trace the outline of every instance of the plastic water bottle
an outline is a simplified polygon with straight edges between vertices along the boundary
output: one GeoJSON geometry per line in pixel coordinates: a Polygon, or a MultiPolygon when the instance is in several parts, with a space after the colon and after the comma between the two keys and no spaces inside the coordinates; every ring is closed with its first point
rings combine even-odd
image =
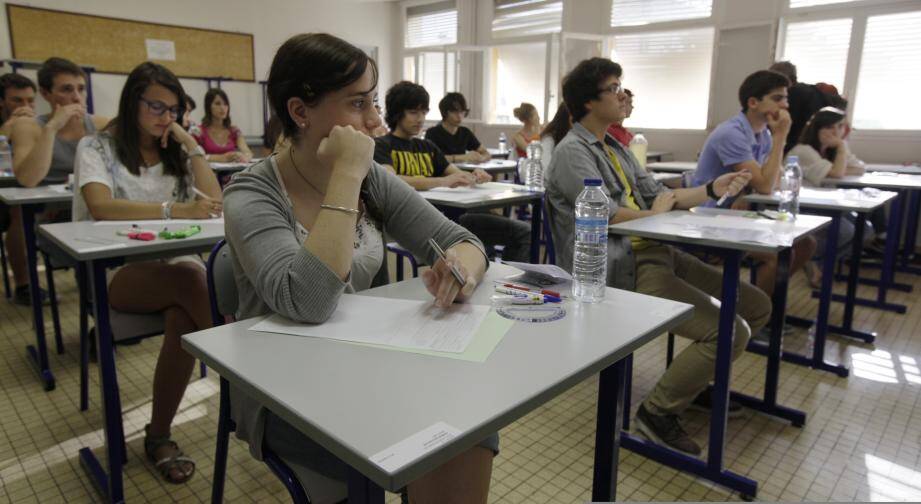
{"type": "Polygon", "coordinates": [[[508,153],[508,142],[506,134],[504,132],[500,132],[499,137],[499,144],[498,146],[500,154],[504,155],[508,153]]]}
{"type": "Polygon", "coordinates": [[[584,189],[577,198],[575,206],[575,241],[572,272],[573,276],[572,292],[573,298],[581,302],[594,303],[602,301],[605,295],[607,258],[607,233],[609,206],[608,198],[601,189],[602,179],[584,179],[584,189]]]}
{"type": "Polygon", "coordinates": [[[648,141],[642,133],[637,133],[631,140],[628,147],[642,168],[645,169],[647,160],[648,141]]]}
{"type": "Polygon", "coordinates": [[[541,191],[544,189],[543,184],[543,166],[541,163],[542,147],[538,141],[532,141],[527,147],[527,158],[521,162],[521,168],[519,176],[529,190],[534,191],[541,191]]]}
{"type": "Polygon", "coordinates": [[[11,174],[13,170],[12,154],[10,145],[6,136],[0,135],[0,173],[7,174],[11,174]]]}
{"type": "Polygon", "coordinates": [[[795,220],[799,210],[799,195],[802,182],[802,171],[799,165],[797,156],[789,156],[783,171],[780,182],[780,189],[779,193],[780,201],[778,210],[783,220],[795,220]]]}

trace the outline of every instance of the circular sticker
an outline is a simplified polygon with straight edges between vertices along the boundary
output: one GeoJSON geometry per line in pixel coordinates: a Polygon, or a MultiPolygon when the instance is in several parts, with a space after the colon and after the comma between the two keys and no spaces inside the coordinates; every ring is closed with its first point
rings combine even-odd
{"type": "Polygon", "coordinates": [[[499,306],[495,308],[497,313],[505,318],[517,321],[526,322],[549,322],[561,319],[565,316],[566,312],[561,306],[557,305],[523,306],[510,305],[506,306],[499,306]]]}

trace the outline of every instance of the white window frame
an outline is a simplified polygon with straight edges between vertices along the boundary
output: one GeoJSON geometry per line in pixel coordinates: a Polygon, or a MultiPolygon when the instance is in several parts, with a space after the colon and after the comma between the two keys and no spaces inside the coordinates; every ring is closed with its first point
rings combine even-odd
{"type": "MultiPolygon", "coordinates": [[[[717,69],[717,59],[720,40],[720,29],[732,28],[728,26],[719,26],[716,21],[717,10],[720,6],[720,0],[714,0],[710,17],[657,22],[644,25],[612,27],[608,28],[604,47],[605,57],[609,56],[615,35],[623,35],[638,34],[701,28],[712,28],[714,32],[714,38],[711,56],[710,81],[708,97],[707,115],[704,128],[641,128],[645,131],[666,131],[670,133],[689,133],[694,134],[704,131],[708,131],[711,120],[714,114],[715,102],[713,95],[717,69]]],[[[609,17],[613,2],[607,2],[607,12],[609,17]]]]}
{"type": "MultiPolygon", "coordinates": [[[[921,4],[911,0],[861,0],[852,2],[790,9],[789,0],[785,2],[784,11],[780,18],[776,40],[775,61],[782,56],[785,42],[787,25],[793,23],[819,21],[848,18],[852,20],[851,32],[843,90],[839,90],[849,101],[847,116],[849,122],[853,121],[858,80],[862,57],[868,18],[873,16],[921,11],[921,4]]],[[[916,139],[921,132],[921,128],[912,130],[868,129],[854,130],[854,135],[861,138],[916,139]]]]}

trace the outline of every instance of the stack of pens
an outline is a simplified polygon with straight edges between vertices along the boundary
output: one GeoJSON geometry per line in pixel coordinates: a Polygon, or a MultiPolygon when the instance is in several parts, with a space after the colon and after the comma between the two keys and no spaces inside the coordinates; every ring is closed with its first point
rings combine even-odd
{"type": "Polygon", "coordinates": [[[552,291],[532,288],[505,283],[496,283],[495,288],[496,294],[492,296],[493,303],[500,304],[533,304],[556,303],[561,302],[561,297],[559,293],[552,291]]]}

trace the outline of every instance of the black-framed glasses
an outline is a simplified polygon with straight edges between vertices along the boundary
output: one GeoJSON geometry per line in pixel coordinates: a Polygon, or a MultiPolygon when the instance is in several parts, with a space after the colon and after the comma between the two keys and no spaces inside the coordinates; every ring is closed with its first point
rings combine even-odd
{"type": "Polygon", "coordinates": [[[599,89],[599,93],[610,92],[616,96],[623,91],[623,87],[618,83],[608,86],[599,89]]]}
{"type": "Polygon", "coordinates": [[[182,112],[182,107],[178,105],[169,108],[165,103],[155,100],[148,100],[142,97],[139,100],[147,105],[149,111],[156,116],[159,117],[168,112],[174,119],[179,117],[182,112]]]}

